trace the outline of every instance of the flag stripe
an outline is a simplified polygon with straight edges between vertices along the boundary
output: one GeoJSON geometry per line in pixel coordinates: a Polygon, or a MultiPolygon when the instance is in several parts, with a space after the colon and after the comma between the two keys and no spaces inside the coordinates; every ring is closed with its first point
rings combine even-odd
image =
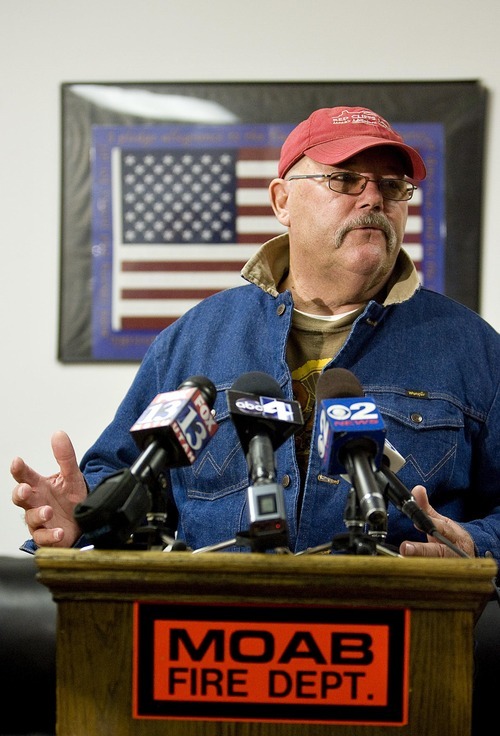
{"type": "Polygon", "coordinates": [[[160,271],[156,272],[132,271],[122,274],[120,281],[121,293],[125,290],[168,290],[183,289],[220,290],[243,284],[239,272],[170,272],[160,271]]]}
{"type": "Polygon", "coordinates": [[[272,210],[270,203],[268,188],[259,187],[253,188],[241,187],[236,192],[236,203],[237,207],[254,206],[261,206],[266,208],[268,212],[272,210]]]}
{"type": "Polygon", "coordinates": [[[128,317],[124,316],[121,321],[123,330],[128,331],[146,331],[159,332],[175,322],[178,318],[179,315],[169,317],[153,317],[149,318],[141,317],[128,317]]]}
{"type": "Polygon", "coordinates": [[[241,225],[242,218],[247,217],[257,217],[264,218],[268,219],[270,216],[273,220],[275,219],[272,210],[269,206],[262,206],[256,205],[252,206],[249,205],[237,207],[237,216],[241,225]]]}
{"type": "Polygon", "coordinates": [[[152,318],[156,317],[169,318],[183,313],[197,304],[199,300],[199,296],[190,296],[166,299],[156,299],[131,300],[127,301],[124,310],[124,316],[131,318],[136,317],[152,318]]]}
{"type": "Polygon", "coordinates": [[[122,271],[142,271],[146,272],[153,271],[182,272],[190,271],[197,272],[217,272],[226,270],[231,271],[235,270],[239,271],[244,265],[246,261],[242,260],[240,261],[193,261],[155,261],[124,261],[122,264],[122,271]]]}
{"type": "Polygon", "coordinates": [[[158,300],[181,299],[203,299],[216,293],[221,289],[176,289],[172,288],[168,289],[142,289],[137,288],[133,289],[123,289],[121,292],[122,299],[154,299],[158,300]]]}
{"type": "Polygon", "coordinates": [[[264,230],[254,233],[247,233],[243,235],[238,235],[238,243],[255,244],[262,244],[267,241],[279,234],[279,233],[275,231],[271,232],[266,232],[264,230]]]}

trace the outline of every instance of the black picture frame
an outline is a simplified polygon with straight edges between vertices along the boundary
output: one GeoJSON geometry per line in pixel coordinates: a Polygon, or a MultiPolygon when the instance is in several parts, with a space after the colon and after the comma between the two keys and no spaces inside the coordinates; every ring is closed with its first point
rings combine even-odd
{"type": "Polygon", "coordinates": [[[95,363],[113,361],[139,361],[156,333],[154,328],[128,340],[125,334],[115,334],[116,352],[96,353],[94,336],[96,320],[95,310],[96,276],[92,263],[97,251],[93,231],[101,202],[95,192],[95,130],[122,127],[152,129],[159,125],[179,123],[174,104],[162,118],[148,107],[147,100],[168,98],[172,103],[179,101],[185,106],[193,101],[230,112],[240,124],[264,124],[284,133],[317,108],[343,105],[368,107],[385,117],[395,128],[415,125],[440,126],[443,140],[441,185],[427,195],[433,202],[442,197],[444,214],[442,221],[433,223],[443,247],[443,292],[478,312],[479,302],[484,147],[487,111],[487,89],[477,80],[417,82],[167,82],[143,83],[69,82],[61,84],[61,218],[60,241],[60,296],[58,358],[62,363],[95,363]],[[121,99],[131,93],[147,102],[142,106],[121,105],[121,99]]]}

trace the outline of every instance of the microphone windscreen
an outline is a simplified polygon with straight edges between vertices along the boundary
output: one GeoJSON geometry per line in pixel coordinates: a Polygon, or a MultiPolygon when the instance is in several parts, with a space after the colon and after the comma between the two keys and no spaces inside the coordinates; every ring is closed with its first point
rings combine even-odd
{"type": "Polygon", "coordinates": [[[212,381],[203,375],[194,375],[182,382],[178,389],[191,388],[195,388],[200,391],[209,408],[213,408],[217,394],[216,388],[212,381]]]}
{"type": "Polygon", "coordinates": [[[284,399],[284,396],[278,383],[272,376],[263,372],[255,371],[243,374],[233,383],[232,390],[273,398],[284,399]]]}
{"type": "Polygon", "coordinates": [[[363,397],[364,393],[362,385],[352,372],[343,368],[332,368],[327,370],[318,377],[316,392],[317,403],[329,399],[340,398],[348,398],[363,397]]]}

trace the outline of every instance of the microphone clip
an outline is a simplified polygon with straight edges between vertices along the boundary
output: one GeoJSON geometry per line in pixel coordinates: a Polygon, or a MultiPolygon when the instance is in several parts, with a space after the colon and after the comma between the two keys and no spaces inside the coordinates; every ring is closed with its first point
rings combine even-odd
{"type": "Polygon", "coordinates": [[[372,522],[365,520],[365,515],[362,511],[358,494],[355,488],[351,486],[348,493],[344,514],[344,522],[348,531],[334,536],[331,545],[331,549],[355,555],[377,555],[400,556],[396,550],[385,544],[387,533],[387,515],[377,518],[372,522]]]}
{"type": "Polygon", "coordinates": [[[265,482],[257,482],[248,487],[248,499],[250,522],[248,531],[239,532],[236,542],[242,546],[250,546],[252,551],[265,551],[269,549],[288,547],[288,528],[283,497],[283,488],[275,481],[267,481],[265,482]]]}

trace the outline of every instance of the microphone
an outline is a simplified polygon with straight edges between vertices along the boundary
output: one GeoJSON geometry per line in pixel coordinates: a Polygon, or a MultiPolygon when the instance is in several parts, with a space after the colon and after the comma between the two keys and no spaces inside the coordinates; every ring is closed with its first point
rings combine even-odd
{"type": "Polygon", "coordinates": [[[269,375],[263,372],[256,371],[244,374],[237,379],[227,394],[229,411],[247,460],[252,481],[256,482],[260,479],[274,477],[274,451],[304,424],[299,402],[286,400],[278,383],[269,375]]]}
{"type": "Polygon", "coordinates": [[[465,553],[437,530],[432,520],[418,505],[409,490],[395,474],[405,464],[405,460],[384,436],[386,430],[372,397],[364,396],[363,389],[357,378],[347,369],[333,368],[328,370],[318,378],[317,399],[321,406],[320,425],[318,439],[318,451],[322,461],[322,469],[325,474],[342,474],[344,466],[359,498],[361,509],[365,509],[365,520],[371,522],[370,512],[375,509],[371,515],[375,520],[383,502],[384,506],[380,524],[386,522],[385,496],[424,533],[435,538],[448,547],[459,556],[468,557],[465,553]],[[356,476],[355,457],[348,457],[354,454],[361,455],[365,452],[371,463],[366,463],[366,475],[363,479],[363,486],[359,482],[362,477],[356,476]],[[378,486],[379,492],[373,492],[373,480],[378,486]],[[353,400],[350,396],[365,398],[361,402],[353,400]]]}
{"type": "Polygon", "coordinates": [[[167,506],[161,502],[160,493],[169,489],[169,480],[164,470],[192,464],[219,427],[211,413],[216,396],[215,385],[206,376],[194,376],[185,380],[176,391],[158,394],[130,429],[134,440],[142,452],[130,468],[119,471],[105,479],[74,509],[74,517],[80,528],[94,546],[99,548],[116,548],[126,543],[144,518],[153,511],[153,517],[160,507],[164,510],[167,506]]]}
{"type": "Polygon", "coordinates": [[[286,400],[278,383],[268,374],[256,371],[245,374],[239,377],[227,393],[228,406],[231,417],[247,460],[251,484],[248,489],[248,498],[250,521],[250,528],[248,534],[242,533],[238,536],[243,540],[249,540],[252,547],[257,550],[286,545],[288,532],[282,486],[277,482],[274,453],[280,445],[304,424],[299,402],[286,400]]]}
{"type": "Polygon", "coordinates": [[[436,528],[430,517],[419,507],[409,490],[390,468],[385,454],[379,470],[376,474],[379,485],[382,491],[396,507],[400,511],[408,517],[420,531],[432,536],[436,534],[436,528]]]}
{"type": "Polygon", "coordinates": [[[364,521],[376,527],[381,527],[387,523],[387,511],[386,504],[374,472],[380,467],[384,449],[385,429],[383,421],[372,398],[364,396],[363,388],[356,377],[348,370],[341,368],[332,368],[319,375],[316,392],[317,402],[320,408],[319,415],[318,452],[322,462],[322,471],[327,475],[346,474],[354,487],[364,521]]]}
{"type": "Polygon", "coordinates": [[[167,465],[171,468],[192,464],[219,427],[211,413],[216,397],[216,387],[206,376],[197,375],[186,379],[176,391],[158,394],[130,429],[136,443],[143,452],[131,467],[131,472],[137,477],[147,480],[150,472],[167,465]]]}

